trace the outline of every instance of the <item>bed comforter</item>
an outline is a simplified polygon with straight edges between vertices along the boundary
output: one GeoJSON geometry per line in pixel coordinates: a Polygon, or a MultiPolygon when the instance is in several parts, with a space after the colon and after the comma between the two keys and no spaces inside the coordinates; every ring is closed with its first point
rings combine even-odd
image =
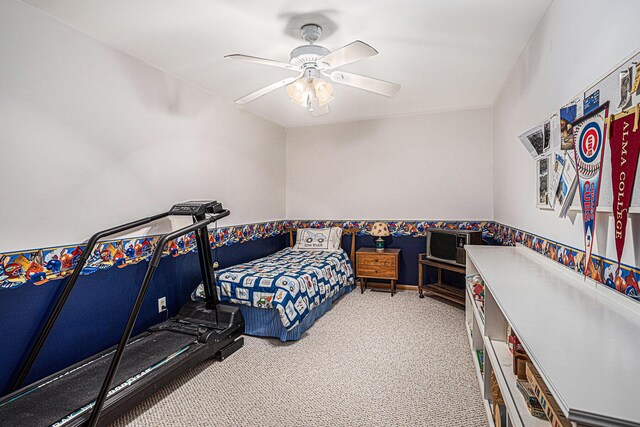
{"type": "Polygon", "coordinates": [[[336,252],[314,251],[294,251],[289,247],[272,255],[246,263],[220,270],[217,275],[217,288],[220,301],[268,309],[274,308],[278,310],[282,324],[288,330],[295,328],[312,310],[337,293],[343,288],[354,284],[354,276],[351,264],[346,253],[342,250],[336,252]]]}

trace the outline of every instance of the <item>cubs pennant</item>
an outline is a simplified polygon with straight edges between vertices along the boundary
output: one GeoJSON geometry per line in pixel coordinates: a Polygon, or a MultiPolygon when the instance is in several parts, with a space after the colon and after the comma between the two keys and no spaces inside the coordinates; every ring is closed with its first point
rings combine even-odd
{"type": "Polygon", "coordinates": [[[575,150],[576,168],[579,179],[579,188],[583,218],[585,247],[585,255],[584,274],[587,275],[587,267],[590,262],[595,234],[596,212],[598,201],[602,159],[604,155],[605,141],[607,134],[607,122],[609,101],[572,123],[575,150]]]}
{"type": "Polygon", "coordinates": [[[609,140],[611,151],[612,179],[613,193],[613,209],[615,228],[615,238],[618,266],[619,267],[624,246],[628,213],[635,181],[640,145],[640,133],[638,126],[640,111],[640,104],[621,113],[611,116],[609,128],[609,140]]]}

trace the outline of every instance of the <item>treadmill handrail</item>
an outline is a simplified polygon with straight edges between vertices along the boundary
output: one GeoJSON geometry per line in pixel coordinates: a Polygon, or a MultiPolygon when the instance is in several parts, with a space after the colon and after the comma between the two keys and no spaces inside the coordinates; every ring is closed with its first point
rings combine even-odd
{"type": "MultiPolygon", "coordinates": [[[[160,262],[164,249],[168,242],[176,238],[191,232],[199,232],[203,227],[206,231],[206,226],[230,214],[229,209],[219,213],[163,236],[158,243],[155,248],[138,294],[129,316],[127,323],[120,340],[99,393],[95,401],[88,423],[89,427],[94,427],[98,421],[112,382],[118,368],[128,341],[134,327],[148,289],[149,285],[160,262]]],[[[210,251],[210,245],[206,246],[210,251]]],[[[200,251],[206,248],[199,248],[200,251]]]]}
{"type": "Polygon", "coordinates": [[[102,238],[138,227],[168,216],[169,212],[159,214],[107,229],[94,234],[88,241],[79,261],[73,271],[69,279],[66,283],[54,307],[45,322],[20,369],[18,374],[9,391],[15,391],[23,384],[45,342],[70,294],[81,272],[93,251],[94,247],[98,242],[102,238]]]}
{"type": "Polygon", "coordinates": [[[172,240],[176,239],[176,238],[202,228],[215,221],[215,219],[211,218],[207,218],[207,219],[199,221],[175,231],[165,235],[161,238],[155,248],[152,256],[150,261],[150,265],[154,267],[158,267],[165,246],[172,240]],[[158,249],[162,248],[162,250],[158,249]]]}

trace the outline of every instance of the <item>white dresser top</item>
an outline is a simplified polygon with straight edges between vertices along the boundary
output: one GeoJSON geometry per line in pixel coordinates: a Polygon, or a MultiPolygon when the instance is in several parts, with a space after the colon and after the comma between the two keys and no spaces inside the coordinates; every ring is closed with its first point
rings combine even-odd
{"type": "Polygon", "coordinates": [[[580,275],[523,247],[465,246],[467,254],[483,277],[487,286],[550,389],[569,418],[574,421],[599,420],[599,424],[626,425],[640,425],[640,304],[601,286],[597,286],[590,280],[586,280],[580,275]]]}

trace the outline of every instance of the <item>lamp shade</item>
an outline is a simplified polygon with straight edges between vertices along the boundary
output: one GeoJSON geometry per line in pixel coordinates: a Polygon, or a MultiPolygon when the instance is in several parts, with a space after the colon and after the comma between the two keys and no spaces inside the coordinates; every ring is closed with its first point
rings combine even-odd
{"type": "Polygon", "coordinates": [[[320,78],[315,78],[313,83],[316,95],[318,99],[320,107],[329,103],[334,99],[332,95],[333,91],[333,87],[322,79],[320,78]]]}
{"type": "Polygon", "coordinates": [[[390,231],[387,223],[383,222],[375,222],[371,230],[371,235],[374,236],[383,237],[388,236],[390,235],[390,231]]]}
{"type": "Polygon", "coordinates": [[[317,99],[317,103],[319,106],[323,106],[331,102],[334,98],[332,95],[333,91],[333,87],[321,78],[311,78],[303,77],[286,86],[286,91],[293,102],[308,109],[313,101],[317,99]]]}
{"type": "Polygon", "coordinates": [[[307,91],[308,86],[306,78],[300,78],[287,86],[286,89],[287,93],[293,102],[299,105],[306,107],[308,102],[307,91]]]}

